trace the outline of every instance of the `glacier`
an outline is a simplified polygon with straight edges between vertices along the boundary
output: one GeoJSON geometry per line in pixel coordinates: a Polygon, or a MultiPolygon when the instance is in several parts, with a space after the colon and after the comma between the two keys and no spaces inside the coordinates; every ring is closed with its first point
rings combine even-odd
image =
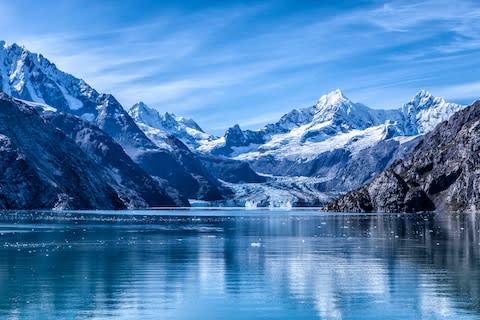
{"type": "Polygon", "coordinates": [[[158,132],[176,136],[204,159],[213,157],[248,164],[255,173],[265,178],[262,182],[238,183],[222,180],[225,186],[232,190],[234,194],[233,198],[226,201],[214,201],[213,205],[264,207],[313,206],[320,205],[334,197],[360,187],[396,160],[402,159],[414,149],[419,137],[427,133],[465,106],[447,102],[442,98],[437,97],[422,89],[408,102],[396,109],[372,109],[360,103],[353,102],[338,89],[324,95],[312,106],[293,110],[283,116],[276,122],[257,130],[242,130],[238,124],[227,130],[224,136],[216,137],[203,131],[198,124],[191,120],[186,124],[182,117],[160,112],[142,103],[135,104],[129,112],[150,138],[161,147],[163,138],[158,132]]]}

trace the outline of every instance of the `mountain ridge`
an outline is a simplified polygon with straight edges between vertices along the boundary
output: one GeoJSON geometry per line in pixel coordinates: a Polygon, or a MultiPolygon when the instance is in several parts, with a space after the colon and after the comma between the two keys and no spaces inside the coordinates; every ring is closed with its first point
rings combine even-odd
{"type": "Polygon", "coordinates": [[[170,137],[166,141],[170,149],[160,148],[148,138],[113,95],[99,93],[84,81],[61,71],[52,63],[41,55],[29,51],[25,48],[15,44],[9,45],[4,44],[0,49],[0,82],[2,86],[1,90],[13,97],[53,107],[58,111],[72,114],[90,122],[98,127],[115,140],[136,163],[150,175],[166,180],[184,196],[188,198],[198,198],[206,200],[222,199],[224,191],[218,181],[212,176],[208,172],[184,144],[174,137],[170,137]]]}
{"type": "MultiPolygon", "coordinates": [[[[416,147],[420,137],[464,107],[434,96],[422,89],[408,102],[396,109],[373,109],[351,100],[339,89],[323,95],[312,106],[291,110],[277,121],[257,130],[242,130],[238,124],[229,128],[221,138],[207,133],[193,120],[167,112],[161,113],[139,101],[127,111],[111,94],[99,93],[82,80],[63,72],[41,55],[32,53],[22,46],[3,44],[0,48],[0,79],[1,89],[16,98],[33,102],[45,117],[50,112],[65,113],[78,117],[91,124],[111,137],[141,169],[171,191],[178,190],[180,197],[220,202],[233,200],[237,203],[267,205],[282,203],[305,205],[319,205],[319,200],[350,191],[368,182],[393,162],[406,156],[416,147]],[[267,196],[249,195],[245,190],[254,190],[267,196]],[[288,183],[297,191],[289,190],[288,183]]],[[[103,139],[99,132],[91,131],[96,139],[103,139]]],[[[76,137],[78,133],[71,133],[67,127],[62,129],[76,137]]],[[[57,117],[63,121],[73,123],[68,118],[57,117]]],[[[89,152],[97,152],[88,147],[89,152]]]]}
{"type": "MultiPolygon", "coordinates": [[[[300,202],[314,205],[319,198],[326,199],[325,194],[345,193],[361,186],[396,160],[401,159],[410,153],[418,142],[418,138],[465,106],[447,102],[443,99],[435,97],[426,90],[419,90],[410,101],[395,109],[372,109],[360,103],[355,103],[346,97],[340,89],[322,95],[315,105],[290,111],[275,122],[256,130],[242,130],[238,124],[228,129],[223,137],[196,140],[196,152],[203,155],[204,159],[210,157],[222,158],[248,164],[256,172],[265,178],[264,187],[246,186],[231,184],[241,179],[229,180],[229,187],[234,189],[238,196],[248,198],[245,203],[260,203],[267,206],[270,201],[277,203],[295,203],[294,198],[286,195],[285,181],[293,181],[285,177],[310,177],[312,182],[305,181],[305,193],[309,194],[300,202]],[[257,190],[261,193],[269,193],[269,200],[261,199],[252,199],[245,190],[257,190]],[[275,199],[274,189],[278,189],[278,196],[289,198],[284,201],[275,199]]],[[[147,134],[153,140],[152,133],[155,128],[148,126],[147,134]]],[[[185,138],[185,131],[179,139],[195,139],[192,136],[185,138]]],[[[150,113],[159,113],[155,109],[150,108],[150,113]]],[[[174,131],[163,129],[174,136],[174,131]]]]}

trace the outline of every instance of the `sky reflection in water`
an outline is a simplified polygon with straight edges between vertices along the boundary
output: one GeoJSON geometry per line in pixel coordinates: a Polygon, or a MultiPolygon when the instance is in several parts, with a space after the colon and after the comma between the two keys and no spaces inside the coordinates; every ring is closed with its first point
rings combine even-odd
{"type": "Polygon", "coordinates": [[[14,218],[20,223],[11,223],[13,212],[0,213],[0,318],[41,319],[116,319],[127,318],[150,319],[353,319],[477,319],[480,315],[480,274],[479,270],[480,218],[474,215],[326,215],[308,211],[288,212],[251,211],[244,215],[238,211],[176,211],[167,216],[133,217],[111,213],[81,214],[18,212],[14,218]]]}

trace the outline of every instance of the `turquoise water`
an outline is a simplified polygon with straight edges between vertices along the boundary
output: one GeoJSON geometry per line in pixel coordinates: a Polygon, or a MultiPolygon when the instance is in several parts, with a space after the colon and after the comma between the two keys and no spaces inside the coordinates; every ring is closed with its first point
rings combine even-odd
{"type": "Polygon", "coordinates": [[[480,319],[480,215],[367,215],[327,214],[309,210],[296,211],[175,210],[170,211],[92,212],[0,212],[0,319],[480,319]]]}

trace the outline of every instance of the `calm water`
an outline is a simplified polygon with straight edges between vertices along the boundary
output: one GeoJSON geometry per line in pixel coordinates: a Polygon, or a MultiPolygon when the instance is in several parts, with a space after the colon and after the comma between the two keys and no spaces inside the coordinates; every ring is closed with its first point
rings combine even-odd
{"type": "Polygon", "coordinates": [[[62,213],[38,212],[0,213],[0,319],[480,319],[480,215],[334,215],[308,211],[192,211],[130,212],[135,217],[105,212],[62,213]]]}

